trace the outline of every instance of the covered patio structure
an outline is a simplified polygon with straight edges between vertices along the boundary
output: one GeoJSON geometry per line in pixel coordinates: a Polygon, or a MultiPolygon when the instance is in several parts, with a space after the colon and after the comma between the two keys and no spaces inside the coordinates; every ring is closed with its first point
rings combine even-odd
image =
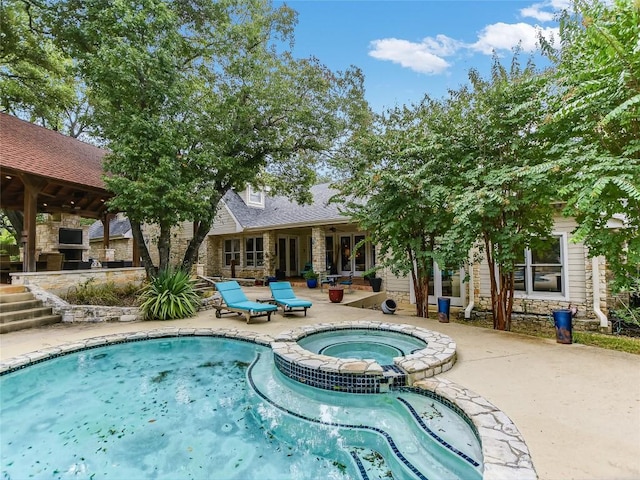
{"type": "MultiPolygon", "coordinates": [[[[107,151],[95,146],[30,123],[4,113],[0,113],[0,208],[6,212],[22,212],[23,224],[13,226],[21,230],[20,242],[23,249],[22,272],[36,272],[36,214],[41,213],[63,213],[101,220],[104,225],[103,247],[109,248],[109,222],[112,214],[108,213],[106,202],[113,196],[106,188],[103,178],[103,159],[107,151]]],[[[20,215],[11,215],[19,219],[20,215]]]]}

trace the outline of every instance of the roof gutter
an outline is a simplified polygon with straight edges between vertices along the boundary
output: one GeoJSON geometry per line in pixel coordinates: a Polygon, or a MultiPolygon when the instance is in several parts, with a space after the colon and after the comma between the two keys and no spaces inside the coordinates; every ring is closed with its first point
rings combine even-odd
{"type": "Polygon", "coordinates": [[[608,328],[609,324],[607,316],[604,314],[600,308],[600,276],[599,257],[592,257],[592,273],[593,295],[593,310],[597,317],[600,321],[600,327],[608,328]]]}

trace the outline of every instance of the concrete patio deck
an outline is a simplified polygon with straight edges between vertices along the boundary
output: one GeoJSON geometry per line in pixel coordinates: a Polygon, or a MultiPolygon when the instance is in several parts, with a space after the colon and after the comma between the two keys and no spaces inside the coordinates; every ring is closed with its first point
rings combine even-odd
{"type": "MultiPolygon", "coordinates": [[[[326,292],[301,288],[295,290],[298,296],[312,300],[314,304],[306,318],[300,314],[285,316],[278,314],[269,322],[259,319],[247,325],[242,317],[226,316],[217,320],[213,310],[199,313],[195,318],[176,321],[90,324],[63,324],[0,335],[0,362],[18,355],[91,337],[169,327],[221,327],[273,335],[295,327],[321,322],[336,322],[346,320],[374,320],[415,325],[450,335],[457,343],[458,361],[451,370],[441,376],[472,390],[488,399],[511,418],[522,434],[530,450],[540,480],[625,480],[640,479],[640,356],[580,345],[562,345],[550,340],[474,327],[459,323],[444,324],[432,319],[415,318],[413,308],[400,308],[395,315],[383,315],[380,311],[330,303],[326,292]]],[[[252,287],[244,289],[250,299],[266,296],[267,287],[252,287]]],[[[356,290],[346,295],[343,303],[364,298],[371,293],[356,290]]]]}

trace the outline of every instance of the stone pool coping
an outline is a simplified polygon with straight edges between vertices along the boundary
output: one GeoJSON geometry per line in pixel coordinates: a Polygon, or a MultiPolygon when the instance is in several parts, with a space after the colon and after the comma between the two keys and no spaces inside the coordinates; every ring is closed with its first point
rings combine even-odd
{"type": "Polygon", "coordinates": [[[456,342],[450,337],[440,333],[411,325],[388,323],[376,321],[348,321],[336,323],[321,323],[313,325],[304,326],[280,333],[271,346],[274,353],[304,366],[330,372],[371,375],[379,375],[383,373],[383,367],[373,360],[347,359],[328,356],[311,352],[300,346],[297,341],[309,335],[321,332],[360,329],[395,332],[409,335],[420,339],[427,343],[427,347],[405,356],[394,358],[394,364],[407,372],[407,384],[412,385],[419,380],[433,376],[451,369],[456,360],[456,342]]]}
{"type": "MultiPolygon", "coordinates": [[[[523,480],[534,480],[538,478],[532,463],[528,448],[519,431],[508,416],[487,400],[471,391],[446,379],[431,377],[415,382],[414,387],[423,389],[447,400],[457,407],[474,425],[481,443],[483,458],[483,480],[511,480],[515,478],[523,480]]],[[[208,336],[242,340],[270,347],[281,335],[275,338],[269,335],[231,329],[211,328],[182,328],[168,327],[160,329],[94,337],[17,356],[0,363],[0,375],[15,371],[33,364],[74,352],[121,343],[147,340],[157,338],[189,336],[208,336]]]]}

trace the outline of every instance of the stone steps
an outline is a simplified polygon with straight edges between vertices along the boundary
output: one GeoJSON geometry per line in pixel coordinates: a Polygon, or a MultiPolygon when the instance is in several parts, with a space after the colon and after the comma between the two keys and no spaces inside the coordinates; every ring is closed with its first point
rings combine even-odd
{"type": "Polygon", "coordinates": [[[33,295],[22,286],[2,286],[0,289],[0,334],[30,328],[38,327],[55,323],[59,323],[62,319],[60,315],[54,315],[51,308],[43,306],[41,301],[36,299],[33,295]]]}

